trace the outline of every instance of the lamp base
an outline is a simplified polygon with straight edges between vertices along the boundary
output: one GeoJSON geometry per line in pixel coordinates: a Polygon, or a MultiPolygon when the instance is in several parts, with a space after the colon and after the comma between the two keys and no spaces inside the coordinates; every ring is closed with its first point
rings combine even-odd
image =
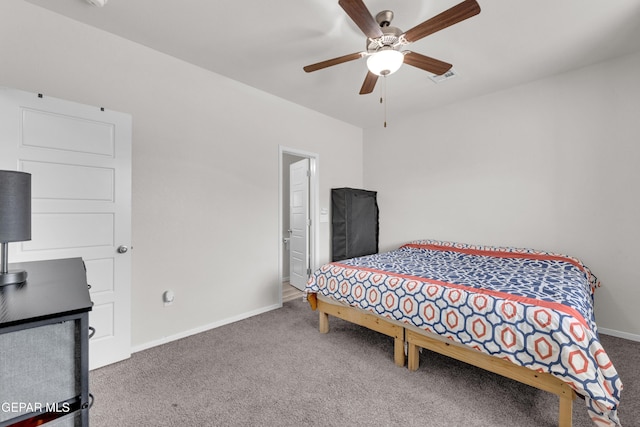
{"type": "Polygon", "coordinates": [[[13,284],[19,284],[25,282],[27,278],[27,272],[23,270],[14,270],[4,273],[0,273],[0,287],[3,286],[13,284]]]}

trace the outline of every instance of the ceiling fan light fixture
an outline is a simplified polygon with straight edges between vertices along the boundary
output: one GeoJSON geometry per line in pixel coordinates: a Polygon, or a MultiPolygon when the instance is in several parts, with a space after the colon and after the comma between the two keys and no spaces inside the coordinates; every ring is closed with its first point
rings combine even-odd
{"type": "Polygon", "coordinates": [[[380,50],[370,55],[367,59],[367,66],[370,72],[379,76],[384,76],[392,74],[398,70],[404,61],[404,54],[401,52],[390,48],[388,49],[380,50]]]}

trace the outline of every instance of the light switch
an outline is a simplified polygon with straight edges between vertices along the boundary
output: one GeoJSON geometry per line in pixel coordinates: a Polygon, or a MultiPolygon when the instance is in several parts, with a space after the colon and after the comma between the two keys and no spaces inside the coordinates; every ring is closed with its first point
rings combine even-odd
{"type": "Polygon", "coordinates": [[[320,211],[320,223],[328,223],[329,221],[329,213],[328,208],[321,208],[320,211]]]}

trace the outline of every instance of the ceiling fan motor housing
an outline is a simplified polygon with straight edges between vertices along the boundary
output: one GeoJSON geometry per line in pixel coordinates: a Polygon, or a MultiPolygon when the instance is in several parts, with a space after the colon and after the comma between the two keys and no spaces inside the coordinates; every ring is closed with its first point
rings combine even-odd
{"type": "Polygon", "coordinates": [[[384,48],[390,48],[395,50],[399,50],[403,46],[399,43],[400,37],[403,33],[400,29],[396,27],[387,26],[381,28],[384,36],[374,39],[367,39],[367,53],[373,53],[384,48]]]}

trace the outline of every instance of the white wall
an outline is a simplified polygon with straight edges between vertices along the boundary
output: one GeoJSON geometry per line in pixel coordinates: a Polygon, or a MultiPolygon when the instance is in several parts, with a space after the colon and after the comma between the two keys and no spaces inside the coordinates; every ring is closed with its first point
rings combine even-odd
{"type": "MultiPolygon", "coordinates": [[[[281,233],[278,227],[278,179],[279,145],[320,154],[320,206],[329,206],[329,189],[334,186],[362,186],[362,130],[311,111],[210,72],[18,0],[0,1],[0,29],[1,85],[130,113],[133,117],[133,219],[132,345],[135,349],[158,343],[164,339],[275,307],[279,301],[278,253],[281,233]],[[172,306],[164,308],[160,297],[165,289],[173,289],[177,297],[172,306]]],[[[321,229],[320,259],[329,260],[329,228],[325,223],[321,229]]]]}
{"type": "Polygon", "coordinates": [[[390,123],[387,129],[366,129],[364,135],[365,187],[379,191],[381,249],[391,249],[408,240],[430,238],[492,245],[529,247],[573,255],[583,260],[604,285],[596,291],[596,319],[600,328],[629,338],[640,339],[640,273],[637,267],[640,253],[640,53],[432,111],[424,115],[390,123]]]}

